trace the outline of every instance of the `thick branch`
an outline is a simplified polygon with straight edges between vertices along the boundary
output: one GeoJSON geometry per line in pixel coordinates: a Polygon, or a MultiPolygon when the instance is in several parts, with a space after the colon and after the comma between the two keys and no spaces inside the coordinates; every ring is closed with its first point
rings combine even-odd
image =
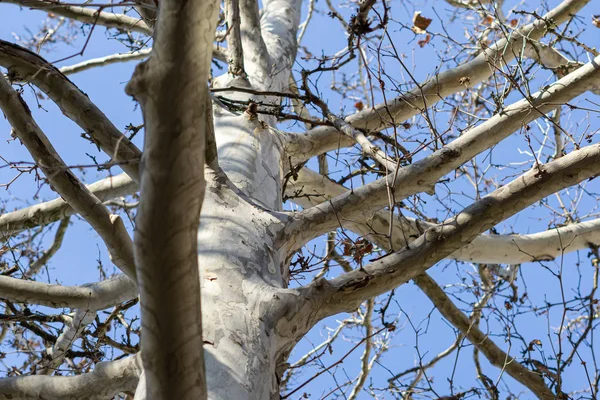
{"type": "Polygon", "coordinates": [[[229,72],[235,76],[245,76],[244,65],[244,55],[240,30],[240,15],[239,0],[226,0],[225,5],[227,17],[227,23],[229,32],[227,39],[228,47],[231,59],[229,62],[229,72]]]}
{"type": "MultiPolygon", "coordinates": [[[[490,362],[499,368],[504,369],[514,378],[534,392],[538,397],[550,399],[554,397],[540,376],[528,370],[497,347],[494,342],[481,332],[477,326],[480,315],[476,312],[470,319],[456,308],[452,302],[432,279],[425,273],[414,279],[415,283],[419,286],[432,301],[440,312],[445,317],[482,352],[489,358],[490,362]]],[[[385,227],[380,223],[389,221],[389,212],[378,212],[372,221],[361,223],[355,221],[352,225],[358,227],[358,232],[363,233],[367,238],[388,251],[398,250],[409,245],[408,241],[419,236],[419,231],[415,223],[405,218],[397,218],[391,230],[394,240],[403,244],[393,249],[390,248],[391,241],[383,235],[369,235],[370,230],[379,227],[385,227]]],[[[565,246],[570,250],[575,245],[588,246],[586,238],[579,236],[573,236],[573,231],[577,231],[578,225],[595,225],[595,240],[600,243],[600,219],[589,223],[577,224],[540,234],[527,236],[539,236],[539,240],[533,239],[537,246],[548,250],[546,244],[546,240],[560,244],[558,251],[565,246]],[[566,232],[569,227],[571,231],[566,232]]],[[[495,252],[499,244],[508,242],[504,239],[498,243],[495,239],[515,237],[519,235],[480,235],[468,245],[475,247],[478,253],[495,252]],[[477,241],[482,242],[482,238],[488,238],[488,242],[475,245],[477,241]]],[[[322,177],[321,187],[332,191],[346,189],[322,177]]],[[[529,246],[529,238],[525,236],[518,239],[522,246],[529,246]]],[[[430,228],[435,224],[418,222],[422,230],[430,228]]],[[[453,252],[452,257],[457,258],[463,249],[453,252]]],[[[311,196],[313,202],[325,199],[311,196]]],[[[434,364],[440,357],[435,357],[428,365],[434,364]]],[[[450,354],[446,350],[440,356],[450,354]]],[[[456,348],[458,341],[450,348],[456,348]]],[[[388,222],[386,232],[390,231],[388,222]]],[[[504,260],[505,264],[514,262],[504,260]]],[[[524,256],[533,257],[531,253],[524,256]]],[[[482,307],[480,302],[476,308],[482,307]]],[[[504,255],[509,258],[509,253],[504,255]]],[[[306,199],[305,196],[298,199],[306,199]]]]}
{"type": "Polygon", "coordinates": [[[463,133],[459,138],[423,159],[408,166],[398,169],[393,175],[385,177],[339,196],[326,203],[299,212],[284,231],[282,240],[287,241],[292,250],[299,247],[308,241],[344,224],[350,222],[358,216],[369,218],[373,212],[389,204],[390,190],[395,203],[409,196],[421,192],[435,184],[437,180],[455,169],[481,152],[495,145],[518,129],[573,98],[598,85],[600,78],[600,56],[596,59],[528,98],[517,102],[507,107],[500,113],[481,124],[463,133]]]}
{"type": "Polygon", "coordinates": [[[42,363],[41,368],[37,370],[37,375],[51,375],[63,362],[67,352],[71,347],[79,338],[87,326],[93,322],[96,316],[96,312],[88,310],[77,309],[68,319],[63,328],[54,345],[46,349],[46,353],[42,363]]]}
{"type": "MultiPolygon", "coordinates": [[[[23,230],[39,226],[43,226],[62,219],[77,213],[63,198],[58,198],[50,201],[0,215],[0,236],[4,237],[15,234],[23,230]]],[[[103,202],[112,199],[135,193],[138,189],[138,185],[125,173],[103,179],[86,186],[87,190],[103,202]]]]}
{"type": "Polygon", "coordinates": [[[244,61],[245,68],[253,85],[255,84],[254,79],[256,79],[256,84],[266,82],[271,72],[271,67],[269,58],[269,54],[261,33],[261,27],[257,0],[239,0],[241,38],[244,51],[246,58],[244,61]]]}
{"type": "Polygon", "coordinates": [[[80,286],[63,286],[19,279],[4,276],[0,276],[0,297],[13,302],[36,304],[54,308],[72,308],[90,310],[100,310],[129,300],[137,296],[137,290],[134,282],[122,274],[103,281],[80,286]]]}
{"type": "MultiPolygon", "coordinates": [[[[567,253],[588,248],[590,243],[600,246],[600,219],[592,220],[568,225],[533,234],[509,234],[505,235],[487,234],[480,235],[469,244],[454,252],[448,257],[461,261],[488,264],[518,264],[535,261],[553,259],[567,253]]],[[[390,247],[394,251],[401,250],[420,235],[422,231],[437,225],[426,221],[416,220],[394,214],[390,220],[390,211],[378,211],[370,218],[360,215],[343,225],[349,229],[369,240],[373,240],[379,244],[384,243],[386,248],[390,247]]],[[[292,201],[306,208],[319,204],[347,192],[348,189],[307,168],[298,171],[298,178],[289,182],[286,188],[286,195],[293,196],[292,201]]]]}
{"type": "Polygon", "coordinates": [[[63,5],[59,1],[43,0],[0,0],[0,3],[10,3],[33,9],[43,10],[58,15],[85,23],[120,29],[126,31],[133,31],[149,35],[153,32],[142,19],[134,18],[123,14],[119,14],[103,11],[99,11],[89,7],[83,7],[67,5],[63,5]]]}
{"type": "Polygon", "coordinates": [[[74,399],[110,399],[122,392],[134,392],[141,372],[141,364],[138,356],[133,356],[115,361],[98,363],[92,372],[74,376],[43,376],[45,375],[11,377],[0,379],[0,399],[36,399],[55,400],[74,399]]]}
{"type": "Polygon", "coordinates": [[[284,90],[288,85],[291,69],[296,57],[297,49],[297,37],[298,27],[300,23],[300,17],[302,0],[264,0],[261,19],[261,26],[262,36],[270,59],[272,75],[270,79],[271,84],[267,87],[272,90],[284,90]]]}
{"type": "Polygon", "coordinates": [[[126,90],[138,100],[142,107],[146,132],[139,208],[136,220],[136,268],[138,272],[141,297],[145,386],[140,388],[147,399],[206,399],[206,384],[204,367],[197,235],[205,188],[204,170],[206,137],[210,135],[211,101],[207,84],[210,73],[211,55],[220,2],[215,0],[181,2],[177,0],[161,0],[152,55],[148,61],[139,64],[126,90]]]}
{"type": "Polygon", "coordinates": [[[320,311],[319,318],[354,309],[364,300],[386,292],[412,279],[475,238],[476,236],[534,203],[555,192],[600,174],[600,145],[592,145],[571,153],[550,163],[536,167],[513,181],[476,202],[443,224],[429,229],[408,247],[365,266],[363,271],[356,270],[329,281],[317,281],[306,289],[306,298],[310,299],[320,311]]]}
{"type": "Polygon", "coordinates": [[[16,45],[0,40],[0,65],[8,69],[10,79],[17,80],[24,80],[32,83],[43,91],[49,98],[53,100],[65,115],[81,127],[94,143],[98,144],[104,152],[108,154],[133,180],[139,181],[138,163],[141,157],[141,151],[123,135],[91,100],[56,68],[36,54],[16,45]]]}
{"type": "MultiPolygon", "coordinates": [[[[391,100],[347,117],[346,121],[356,127],[369,131],[378,131],[400,123],[431,107],[444,98],[455,93],[465,90],[465,80],[460,78],[469,77],[467,87],[472,87],[489,78],[495,71],[511,61],[521,54],[525,43],[530,40],[538,40],[553,28],[549,23],[559,25],[568,20],[589,2],[589,0],[566,0],[538,20],[511,34],[508,38],[502,39],[480,53],[476,58],[457,67],[443,72],[420,84],[414,89],[391,100]]],[[[311,130],[306,134],[294,136],[286,148],[294,163],[300,163],[313,156],[332,150],[353,145],[352,141],[339,134],[333,127],[318,127],[311,130]]]]}
{"type": "Polygon", "coordinates": [[[0,106],[8,120],[15,130],[17,135],[46,176],[52,186],[94,229],[106,244],[114,264],[135,280],[135,274],[133,254],[133,243],[120,217],[116,215],[111,215],[101,201],[90,192],[77,178],[65,164],[34,120],[25,102],[11,86],[4,77],[0,77],[0,106]]]}

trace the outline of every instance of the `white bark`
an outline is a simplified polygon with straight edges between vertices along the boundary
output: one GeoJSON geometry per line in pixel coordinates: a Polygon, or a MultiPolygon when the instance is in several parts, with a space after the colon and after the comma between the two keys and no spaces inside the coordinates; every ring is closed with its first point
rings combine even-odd
{"type": "MultiPolygon", "coordinates": [[[[274,313],[280,306],[276,301],[286,283],[282,267],[285,263],[275,246],[275,230],[283,216],[275,213],[282,208],[281,189],[281,139],[278,132],[268,126],[275,123],[274,119],[258,117],[247,111],[236,115],[215,102],[213,109],[219,164],[223,172],[208,170],[207,188],[198,237],[198,250],[202,286],[203,330],[208,392],[211,399],[279,399],[279,382],[287,356],[297,338],[294,334],[279,331],[277,317],[274,313]]],[[[244,67],[254,89],[280,90],[287,85],[296,49],[296,30],[299,22],[300,0],[265,2],[260,24],[262,36],[256,36],[256,25],[252,34],[243,35],[244,67]],[[255,53],[263,46],[262,41],[267,44],[267,52],[255,53]],[[261,57],[266,57],[271,64],[266,65],[261,57]]],[[[257,3],[240,0],[242,35],[248,27],[248,18],[256,18],[256,14],[247,5],[257,3]]],[[[232,92],[220,92],[220,96],[246,100],[253,96],[232,92]]],[[[218,77],[218,85],[226,87],[230,82],[227,76],[218,77]]],[[[280,101],[270,96],[268,101],[280,101]]]]}
{"type": "Polygon", "coordinates": [[[74,343],[79,337],[85,328],[94,321],[96,314],[94,311],[83,309],[77,309],[71,316],[67,316],[67,321],[61,333],[58,337],[54,345],[46,349],[45,360],[41,369],[37,371],[37,375],[51,375],[62,363],[67,352],[74,343]]]}
{"type": "Polygon", "coordinates": [[[137,289],[134,282],[122,274],[100,282],[96,282],[80,286],[63,286],[19,279],[4,276],[0,276],[0,296],[5,299],[16,302],[35,304],[56,308],[72,308],[88,310],[101,310],[137,297],[137,289]]]}
{"type": "MultiPolygon", "coordinates": [[[[131,62],[131,61],[143,59],[147,58],[151,53],[152,49],[144,49],[128,53],[120,53],[91,59],[72,65],[62,67],[58,70],[66,75],[69,75],[89,70],[90,69],[101,67],[117,63],[131,62]]],[[[217,46],[213,46],[213,58],[225,62],[227,61],[227,50],[217,46]]]]}
{"type": "Polygon", "coordinates": [[[213,106],[214,125],[218,150],[218,158],[220,167],[226,172],[229,179],[245,194],[264,206],[274,210],[281,210],[281,175],[279,161],[281,157],[281,148],[280,139],[262,122],[256,117],[247,113],[235,114],[223,108],[218,103],[213,106]]]}
{"type": "Polygon", "coordinates": [[[122,392],[133,392],[137,384],[139,375],[141,371],[141,363],[137,356],[133,356],[115,361],[98,363],[92,372],[75,376],[47,376],[43,375],[11,377],[0,379],[0,399],[38,400],[43,399],[51,400],[80,399],[108,400],[122,392]]]}
{"type": "Polygon", "coordinates": [[[129,53],[122,53],[87,60],[73,65],[61,67],[59,71],[66,75],[74,74],[94,68],[113,64],[133,61],[147,58],[151,54],[151,49],[144,49],[142,50],[136,51],[129,53]]]}
{"type": "Polygon", "coordinates": [[[211,399],[263,399],[278,398],[278,383],[275,371],[279,363],[285,362],[279,349],[281,338],[276,335],[272,311],[277,305],[277,289],[284,285],[281,268],[282,261],[274,246],[274,234],[269,227],[278,222],[276,217],[265,211],[257,204],[229,185],[223,175],[211,172],[207,177],[207,188],[198,237],[199,264],[201,268],[204,346],[208,388],[211,399]]]}
{"type": "MultiPolygon", "coordinates": [[[[10,212],[0,215],[0,233],[4,236],[15,234],[23,230],[38,226],[42,226],[63,219],[76,213],[76,212],[63,198],[58,198],[53,200],[10,212]]],[[[138,185],[126,174],[120,174],[116,176],[103,179],[87,186],[87,190],[103,202],[119,197],[135,193],[138,189],[138,185]]]]}

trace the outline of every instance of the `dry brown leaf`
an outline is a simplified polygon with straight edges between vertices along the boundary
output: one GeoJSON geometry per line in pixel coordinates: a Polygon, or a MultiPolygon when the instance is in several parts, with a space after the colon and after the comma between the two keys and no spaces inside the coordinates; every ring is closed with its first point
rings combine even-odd
{"type": "Polygon", "coordinates": [[[420,47],[422,48],[429,43],[431,39],[431,35],[429,34],[427,34],[425,38],[417,42],[420,47]]]}
{"type": "Polygon", "coordinates": [[[488,15],[488,16],[485,17],[482,22],[485,25],[491,25],[493,23],[494,19],[493,17],[488,15]]]}
{"type": "Polygon", "coordinates": [[[420,11],[416,11],[414,14],[413,19],[413,27],[412,29],[415,33],[420,34],[425,34],[428,27],[431,23],[432,21],[433,20],[422,16],[420,11]]]}

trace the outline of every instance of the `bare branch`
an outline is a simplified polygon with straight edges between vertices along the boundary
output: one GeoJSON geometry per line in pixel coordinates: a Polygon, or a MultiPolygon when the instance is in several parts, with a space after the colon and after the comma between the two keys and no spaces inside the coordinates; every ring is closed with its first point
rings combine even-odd
{"type": "MultiPolygon", "coordinates": [[[[270,62],[271,76],[262,83],[271,82],[270,88],[277,90],[284,90],[287,88],[291,71],[297,52],[297,33],[300,22],[300,17],[302,1],[296,0],[264,0],[263,5],[261,19],[261,27],[262,35],[270,62]]],[[[265,89],[264,85],[261,89],[265,89]]],[[[243,48],[247,51],[246,47],[243,48]]]]}
{"type": "Polygon", "coordinates": [[[271,73],[271,68],[268,51],[262,36],[261,29],[260,19],[257,0],[239,0],[239,7],[241,19],[240,24],[242,45],[244,52],[248,57],[244,63],[250,79],[256,74],[257,82],[262,82],[271,73]]]}
{"type": "Polygon", "coordinates": [[[308,10],[306,18],[304,22],[299,27],[300,31],[298,35],[298,39],[297,41],[299,45],[301,43],[305,33],[312,18],[314,11],[316,0],[310,0],[308,6],[308,10]]]}
{"type": "Polygon", "coordinates": [[[24,275],[24,277],[28,278],[36,274],[40,269],[44,267],[53,256],[59,250],[62,245],[63,239],[70,222],[70,218],[67,217],[60,222],[56,231],[53,242],[49,248],[43,252],[39,258],[30,264],[28,271],[24,275]]]}
{"type": "MultiPolygon", "coordinates": [[[[550,260],[568,253],[588,248],[590,243],[600,245],[600,218],[558,227],[537,233],[524,235],[516,234],[499,235],[495,234],[481,234],[470,243],[453,253],[448,257],[461,261],[488,264],[516,264],[544,260],[550,260]]],[[[426,229],[436,226],[434,223],[405,217],[394,214],[390,220],[390,211],[379,211],[369,218],[359,215],[343,225],[368,240],[383,243],[394,251],[400,250],[408,245],[426,229]]],[[[303,168],[298,173],[298,178],[289,182],[286,191],[292,201],[306,208],[325,202],[348,191],[348,189],[307,168],[303,168]]]]}
{"type": "Polygon", "coordinates": [[[355,128],[344,120],[338,117],[329,110],[329,108],[325,102],[317,96],[313,94],[309,87],[308,80],[308,74],[303,71],[303,83],[302,87],[310,101],[320,108],[322,111],[323,116],[333,124],[335,128],[345,135],[351,138],[360,145],[364,154],[369,156],[381,165],[385,167],[387,171],[394,171],[396,168],[396,163],[385,153],[368,139],[364,133],[355,128]]]}
{"type": "Polygon", "coordinates": [[[430,299],[434,304],[437,310],[461,332],[493,365],[505,371],[516,380],[531,390],[539,399],[550,400],[561,398],[561,394],[555,395],[545,384],[541,375],[528,369],[512,357],[502,350],[465,315],[458,309],[434,280],[427,275],[423,274],[414,278],[414,280],[430,299]]]}
{"type": "Polygon", "coordinates": [[[373,349],[373,335],[372,316],[375,304],[373,298],[366,301],[366,309],[363,318],[362,324],[365,329],[365,348],[361,357],[361,369],[356,382],[351,392],[348,397],[348,400],[355,400],[362,390],[371,370],[372,366],[370,355],[373,349]]]}
{"type": "Polygon", "coordinates": [[[244,55],[240,30],[240,15],[239,0],[226,0],[225,5],[227,17],[227,24],[230,31],[227,37],[228,48],[231,58],[229,65],[229,72],[235,76],[245,76],[244,65],[244,55]]]}
{"type": "Polygon", "coordinates": [[[371,9],[375,4],[377,0],[361,0],[358,2],[359,8],[355,18],[355,23],[358,23],[362,25],[368,25],[368,15],[371,9]]]}
{"type": "MultiPolygon", "coordinates": [[[[0,215],[0,235],[4,237],[15,234],[23,230],[38,226],[42,226],[65,218],[75,214],[76,212],[66,201],[61,198],[57,199],[0,215]]],[[[86,189],[103,202],[119,197],[135,193],[138,189],[138,185],[125,173],[103,179],[87,186],[86,189]]]]}
{"type": "Polygon", "coordinates": [[[54,308],[72,308],[88,310],[100,310],[136,297],[137,291],[135,283],[125,276],[121,274],[103,281],[80,286],[63,286],[19,279],[4,276],[0,276],[0,297],[13,302],[36,304],[54,308]]]}
{"type": "Polygon", "coordinates": [[[100,67],[117,63],[120,63],[143,59],[147,58],[151,54],[151,49],[145,49],[141,50],[128,53],[116,54],[87,60],[80,63],[69,66],[62,67],[59,69],[64,75],[68,75],[88,70],[96,67],[100,67]]]}
{"type": "Polygon", "coordinates": [[[518,129],[573,98],[598,85],[600,74],[600,56],[596,59],[549,86],[527,98],[513,104],[483,123],[463,133],[459,138],[418,162],[396,170],[393,176],[387,176],[339,196],[330,201],[299,212],[282,234],[281,240],[287,241],[292,250],[302,245],[311,239],[338,227],[340,223],[345,224],[350,222],[360,215],[368,219],[374,211],[389,204],[389,191],[393,193],[394,202],[400,201],[408,196],[427,190],[439,179],[476,155],[500,142],[518,129]]]}
{"type": "Polygon", "coordinates": [[[149,27],[154,27],[156,21],[158,9],[158,0],[133,0],[139,5],[135,7],[143,19],[149,27]]]}
{"type": "Polygon", "coordinates": [[[523,50],[523,55],[528,58],[534,59],[539,63],[546,68],[551,69],[559,70],[563,75],[576,69],[583,64],[582,63],[574,62],[565,57],[565,56],[556,49],[545,44],[534,40],[528,40],[523,50]]]}
{"type": "Polygon", "coordinates": [[[52,0],[0,0],[0,3],[10,3],[33,9],[41,10],[85,23],[99,25],[109,28],[115,28],[127,31],[137,32],[149,35],[153,33],[150,27],[141,19],[131,17],[127,15],[95,10],[89,7],[82,7],[70,5],[63,5],[60,1],[52,0]]]}
{"type": "Polygon", "coordinates": [[[110,399],[122,392],[134,392],[141,370],[141,363],[138,356],[133,356],[115,361],[98,363],[92,372],[75,376],[43,376],[45,375],[11,377],[0,379],[0,399],[38,399],[59,400],[67,398],[90,399],[110,399]]]}
{"type": "Polygon", "coordinates": [[[0,82],[0,107],[15,130],[19,138],[27,148],[35,161],[40,167],[53,187],[94,229],[100,236],[108,248],[113,263],[135,280],[135,274],[133,252],[133,243],[120,217],[116,215],[111,215],[101,201],[91,193],[75,176],[56,152],[42,131],[32,118],[31,114],[24,101],[2,76],[0,82]]]}
{"type": "Polygon", "coordinates": [[[443,224],[429,229],[408,247],[400,251],[386,256],[366,266],[361,270],[355,270],[329,281],[316,281],[305,289],[307,298],[320,298],[316,301],[322,313],[319,318],[339,312],[353,310],[365,299],[381,294],[402,284],[422,273],[439,261],[471,241],[479,234],[491,228],[499,222],[513,215],[550,194],[600,174],[600,145],[592,145],[573,152],[561,158],[535,168],[479,200],[443,224]]]}
{"type": "MultiPolygon", "coordinates": [[[[525,43],[530,40],[538,40],[552,28],[547,21],[559,25],[568,20],[587,4],[590,0],[565,0],[558,6],[534,22],[511,34],[508,39],[502,39],[480,53],[476,58],[457,67],[440,73],[423,83],[418,84],[416,88],[396,98],[347,117],[346,121],[355,127],[369,131],[378,131],[402,122],[432,106],[442,99],[452,94],[465,90],[465,80],[460,78],[469,77],[467,87],[471,88],[488,78],[499,68],[521,54],[525,43]]],[[[342,147],[352,146],[353,142],[341,136],[332,127],[317,127],[302,135],[293,136],[286,149],[295,164],[300,163],[313,156],[342,147]]]]}
{"type": "Polygon", "coordinates": [[[141,151],[122,134],[90,99],[56,68],[39,56],[19,46],[0,40],[0,65],[8,69],[10,79],[29,81],[46,93],[57,105],[65,115],[79,125],[90,137],[93,142],[98,144],[133,180],[139,181],[138,163],[141,157],[141,151]]]}
{"type": "Polygon", "coordinates": [[[66,354],[73,344],[81,335],[85,328],[94,321],[96,314],[94,311],[78,309],[73,315],[69,317],[61,333],[58,337],[54,345],[46,350],[45,358],[41,368],[37,371],[37,375],[50,375],[62,364],[66,354]]]}

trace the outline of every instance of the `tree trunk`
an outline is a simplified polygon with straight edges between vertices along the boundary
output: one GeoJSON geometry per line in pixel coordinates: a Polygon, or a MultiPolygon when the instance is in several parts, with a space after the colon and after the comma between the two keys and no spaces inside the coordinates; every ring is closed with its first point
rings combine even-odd
{"type": "Polygon", "coordinates": [[[283,262],[273,245],[275,237],[268,227],[278,222],[277,217],[264,210],[263,206],[275,209],[281,208],[280,170],[270,170],[268,166],[279,166],[279,147],[272,144],[273,136],[254,116],[245,112],[235,116],[217,105],[213,115],[219,156],[219,164],[227,175],[209,170],[207,174],[207,185],[198,238],[202,288],[203,320],[203,334],[209,399],[262,399],[279,398],[277,365],[282,362],[281,341],[277,336],[271,315],[277,289],[285,287],[281,269],[283,262]]]}

